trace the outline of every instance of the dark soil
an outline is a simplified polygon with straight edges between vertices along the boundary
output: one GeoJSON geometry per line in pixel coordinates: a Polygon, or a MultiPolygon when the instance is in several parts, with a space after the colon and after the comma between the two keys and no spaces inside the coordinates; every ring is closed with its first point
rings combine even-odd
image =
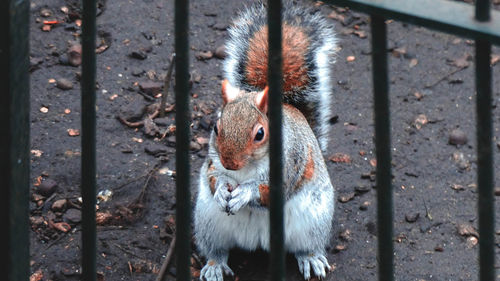
{"type": "MultiPolygon", "coordinates": [[[[478,280],[477,211],[474,64],[474,41],[391,21],[388,25],[389,43],[394,210],[395,280],[478,280]],[[449,144],[450,135],[455,128],[452,139],[457,145],[449,144]]],[[[174,111],[153,121],[144,114],[144,107],[157,102],[173,49],[173,1],[149,0],[99,1],[97,73],[97,191],[111,191],[113,196],[98,203],[97,264],[100,280],[155,280],[173,236],[175,216],[175,161],[173,132],[174,111]],[[118,116],[132,122],[145,121],[144,126],[130,127],[117,120],[118,116]]],[[[31,257],[32,280],[79,280],[81,271],[80,176],[80,102],[79,67],[69,65],[67,50],[79,40],[79,0],[33,0],[31,11],[31,121],[32,150],[31,257]],[[66,21],[51,27],[51,31],[42,31],[44,19],[66,21]]],[[[327,161],[330,174],[338,195],[333,233],[328,253],[335,270],[327,276],[327,280],[377,280],[376,192],[373,173],[375,164],[369,20],[365,15],[316,3],[317,9],[335,19],[340,44],[334,71],[335,122],[331,125],[331,138],[327,161]]],[[[230,20],[243,5],[243,1],[199,0],[190,3],[190,66],[193,81],[191,93],[193,125],[191,163],[193,197],[196,193],[197,174],[207,151],[206,142],[220,104],[221,59],[209,56],[224,42],[230,20]]],[[[230,265],[240,280],[265,280],[268,273],[267,254],[236,251],[230,255],[230,265]]],[[[500,62],[493,66],[495,159],[495,170],[500,171],[500,108],[500,62]]],[[[500,267],[500,205],[496,196],[496,266],[500,267]]],[[[296,263],[290,256],[287,264],[288,280],[301,280],[296,263]]],[[[194,255],[193,274],[199,274],[202,258],[194,255]]],[[[175,262],[169,269],[169,281],[175,277],[175,262]]],[[[494,58],[499,58],[500,48],[493,48],[494,58]]],[[[171,93],[166,100],[170,106],[174,101],[171,93]]]]}

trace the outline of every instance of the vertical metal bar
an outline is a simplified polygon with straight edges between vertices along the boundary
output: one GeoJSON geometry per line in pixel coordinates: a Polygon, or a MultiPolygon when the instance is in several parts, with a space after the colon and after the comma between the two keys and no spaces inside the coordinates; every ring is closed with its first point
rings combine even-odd
{"type": "Polygon", "coordinates": [[[281,0],[268,0],[268,45],[269,50],[268,69],[269,102],[270,140],[270,227],[270,246],[271,254],[270,256],[271,280],[276,281],[284,281],[285,271],[284,226],[283,219],[283,207],[284,203],[282,187],[283,183],[282,143],[282,60],[281,43],[282,39],[281,18],[281,0]]]}
{"type": "Polygon", "coordinates": [[[0,45],[0,62],[1,72],[6,78],[0,85],[0,117],[2,121],[0,125],[0,177],[3,182],[3,189],[4,193],[1,197],[1,211],[2,221],[7,223],[6,238],[2,240],[1,255],[3,260],[2,265],[2,275],[11,281],[28,280],[29,276],[29,195],[29,177],[30,161],[29,157],[30,137],[30,131],[29,114],[30,110],[29,81],[29,12],[30,6],[29,1],[18,0],[16,1],[3,1],[0,5],[0,28],[2,39],[0,45]]]}
{"type": "Polygon", "coordinates": [[[82,133],[81,143],[82,147],[81,170],[81,180],[82,184],[81,189],[83,201],[82,208],[82,279],[86,281],[95,281],[96,279],[96,182],[96,97],[95,89],[96,75],[96,56],[95,52],[96,42],[96,0],[83,0],[82,35],[82,62],[81,99],[82,115],[81,119],[82,133]]]}
{"type": "Polygon", "coordinates": [[[475,11],[475,16],[476,20],[481,21],[489,21],[490,17],[490,1],[488,0],[476,0],[475,11]]]}
{"type": "MultiPolygon", "coordinates": [[[[491,51],[491,42],[478,39],[475,41],[476,61],[476,71],[475,69],[477,99],[476,103],[477,119],[477,138],[478,170],[477,174],[478,186],[478,209],[479,221],[478,219],[480,237],[479,242],[479,281],[495,280],[495,272],[494,265],[495,261],[494,244],[494,229],[495,217],[493,191],[494,178],[493,163],[492,126],[492,76],[490,63],[491,51]]],[[[483,22],[490,20],[490,0],[476,0],[475,20],[483,22]]]]}
{"type": "Polygon", "coordinates": [[[373,73],[374,93],[375,138],[375,142],[377,163],[376,173],[377,197],[377,214],[379,277],[379,281],[389,281],[393,280],[393,243],[392,239],[393,231],[393,203],[391,171],[391,153],[389,95],[388,76],[387,49],[387,39],[385,19],[379,16],[371,15],[373,73]]]}
{"type": "Polygon", "coordinates": [[[176,75],[175,79],[176,115],[176,169],[177,173],[176,182],[176,237],[179,237],[176,241],[177,276],[177,280],[190,281],[191,229],[190,230],[191,214],[190,171],[189,154],[190,132],[189,88],[189,42],[188,38],[189,20],[189,0],[175,0],[175,44],[176,60],[175,67],[176,75]]]}

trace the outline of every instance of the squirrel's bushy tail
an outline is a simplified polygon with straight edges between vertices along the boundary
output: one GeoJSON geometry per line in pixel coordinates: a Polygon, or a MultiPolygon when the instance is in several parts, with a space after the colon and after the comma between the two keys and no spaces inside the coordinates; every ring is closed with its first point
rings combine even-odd
{"type": "MultiPolygon", "coordinates": [[[[283,84],[283,94],[284,102],[292,105],[299,109],[307,119],[319,142],[321,149],[325,152],[327,148],[329,123],[331,116],[332,93],[331,70],[331,65],[334,61],[334,54],[336,47],[336,39],[332,24],[318,12],[308,7],[295,5],[290,1],[284,1],[283,6],[282,20],[283,84]]],[[[267,84],[267,72],[268,50],[267,38],[268,34],[266,10],[263,4],[258,4],[245,9],[233,23],[229,30],[229,38],[226,44],[227,56],[224,63],[224,75],[231,85],[247,91],[258,91],[264,89],[267,84]]]]}

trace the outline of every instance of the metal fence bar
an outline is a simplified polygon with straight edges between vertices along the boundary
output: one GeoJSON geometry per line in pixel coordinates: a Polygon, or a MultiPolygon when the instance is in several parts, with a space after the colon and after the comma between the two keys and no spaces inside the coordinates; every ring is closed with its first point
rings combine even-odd
{"type": "Polygon", "coordinates": [[[29,83],[29,19],[30,5],[28,0],[7,1],[1,1],[0,8],[0,30],[2,39],[0,45],[0,62],[1,72],[5,78],[0,85],[0,117],[3,121],[0,125],[0,177],[3,183],[2,188],[4,192],[1,197],[1,214],[2,222],[8,227],[2,232],[7,235],[1,241],[2,275],[11,281],[28,280],[30,267],[29,262],[29,185],[30,157],[29,153],[30,143],[30,131],[29,112],[30,108],[29,83]]]}
{"type": "Polygon", "coordinates": [[[347,6],[353,9],[370,14],[376,14],[380,16],[429,28],[444,32],[475,39],[476,38],[487,40],[496,45],[500,45],[500,11],[491,11],[491,19],[488,23],[480,22],[474,20],[474,6],[469,4],[451,1],[427,0],[325,0],[324,2],[342,6],[347,6]]]}
{"type": "Polygon", "coordinates": [[[82,28],[82,61],[81,102],[82,112],[81,119],[82,133],[81,144],[82,148],[81,169],[81,191],[83,200],[82,209],[82,280],[89,281],[96,281],[96,212],[95,208],[96,204],[96,94],[95,90],[96,74],[96,56],[95,52],[96,44],[96,0],[83,0],[82,28]]]}
{"type": "Polygon", "coordinates": [[[270,259],[271,280],[276,281],[280,281],[284,280],[285,274],[285,260],[284,237],[283,208],[284,204],[282,186],[283,186],[282,139],[282,55],[281,48],[282,34],[281,11],[282,5],[281,0],[268,0],[268,35],[269,53],[268,64],[269,108],[269,123],[270,139],[269,143],[270,155],[270,227],[270,248],[271,252],[270,259]]]}
{"type": "Polygon", "coordinates": [[[190,136],[190,120],[191,116],[189,108],[189,40],[188,36],[189,20],[189,1],[185,0],[175,0],[175,50],[176,56],[175,71],[176,123],[176,169],[177,173],[176,180],[176,238],[176,244],[177,280],[187,281],[191,279],[190,265],[191,247],[191,206],[189,150],[190,136]]]}
{"type": "Polygon", "coordinates": [[[379,281],[389,281],[393,280],[393,243],[392,239],[393,227],[393,208],[391,166],[390,114],[389,105],[388,69],[387,56],[387,39],[385,19],[377,15],[371,15],[372,48],[374,104],[375,132],[375,143],[377,164],[376,169],[377,203],[378,252],[379,270],[379,281]]]}
{"type": "MultiPolygon", "coordinates": [[[[494,183],[493,160],[492,129],[492,75],[490,63],[491,49],[491,43],[481,39],[476,39],[475,43],[476,59],[476,83],[477,99],[476,103],[477,115],[477,138],[478,170],[477,174],[478,188],[478,200],[479,232],[480,236],[479,243],[479,281],[495,280],[495,271],[494,266],[495,262],[494,243],[494,214],[493,183],[494,183]]],[[[490,5],[489,0],[478,0],[476,3],[476,20],[482,22],[490,20],[490,5]]]]}

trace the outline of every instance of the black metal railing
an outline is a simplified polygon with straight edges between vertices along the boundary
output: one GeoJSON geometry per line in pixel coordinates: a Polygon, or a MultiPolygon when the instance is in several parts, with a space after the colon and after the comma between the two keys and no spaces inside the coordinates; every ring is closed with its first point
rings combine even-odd
{"type": "MultiPolygon", "coordinates": [[[[340,6],[346,6],[371,15],[374,94],[375,140],[377,162],[378,244],[379,280],[393,280],[393,207],[391,175],[390,128],[386,19],[390,18],[457,35],[476,39],[476,60],[478,185],[479,193],[478,205],[479,221],[479,281],[495,280],[494,255],[494,228],[492,114],[492,78],[490,62],[491,44],[500,45],[500,12],[490,11],[489,0],[478,0],[475,7],[462,3],[431,0],[326,0],[325,2],[340,6]]],[[[7,0],[1,2],[0,30],[4,39],[0,45],[0,62],[3,76],[8,78],[0,84],[0,146],[0,175],[6,191],[2,197],[2,217],[7,226],[7,239],[2,240],[2,255],[7,262],[2,263],[3,272],[8,280],[28,280],[29,276],[29,166],[29,52],[29,0],[7,0]]],[[[190,134],[189,87],[189,44],[188,31],[189,19],[189,1],[175,0],[176,102],[176,143],[177,253],[177,280],[191,280],[190,271],[191,236],[190,221],[191,217],[189,147],[190,134]]],[[[96,20],[96,0],[83,0],[82,59],[82,195],[82,274],[83,280],[96,280],[96,231],[95,218],[96,168],[95,141],[96,137],[95,84],[96,62],[95,52],[96,20]]],[[[270,159],[271,201],[271,260],[272,280],[284,280],[285,264],[283,238],[283,212],[281,146],[281,30],[281,1],[268,0],[269,23],[269,71],[271,151],[270,159]]]]}

